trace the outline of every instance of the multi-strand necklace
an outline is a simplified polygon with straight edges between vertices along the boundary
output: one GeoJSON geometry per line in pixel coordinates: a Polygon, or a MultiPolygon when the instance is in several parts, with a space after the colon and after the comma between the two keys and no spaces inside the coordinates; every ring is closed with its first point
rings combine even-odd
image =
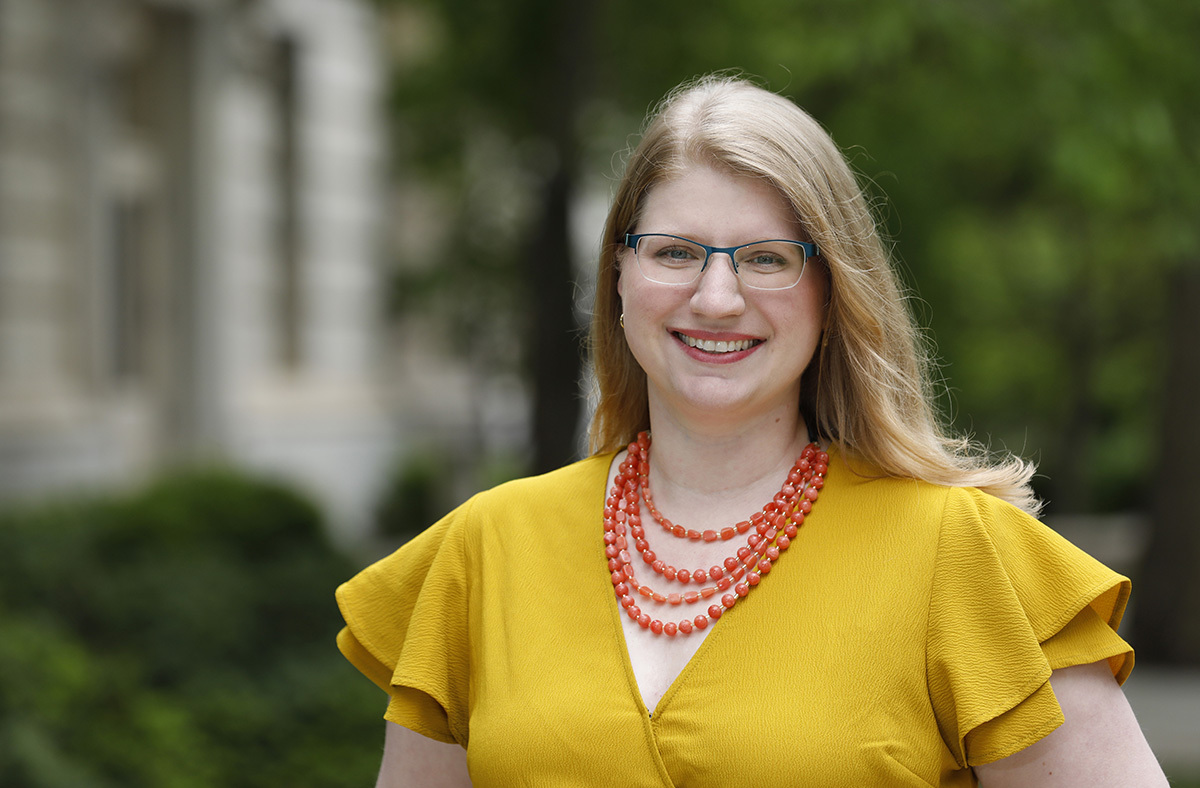
{"type": "Polygon", "coordinates": [[[775,498],[746,520],[725,528],[697,531],[674,523],[662,516],[655,506],[649,485],[650,434],[643,431],[629,447],[627,456],[621,463],[604,508],[604,532],[605,552],[615,592],[625,613],[643,629],[668,636],[687,635],[719,619],[761,583],[783,551],[787,550],[816,501],[823,486],[830,457],[813,442],[804,448],[775,498]],[[642,520],[642,501],[653,520],[673,537],[705,542],[728,541],[749,532],[744,545],[718,565],[694,570],[679,569],[662,561],[650,547],[642,520]],[[712,602],[705,613],[666,622],[643,611],[638,601],[676,608],[710,601],[720,592],[720,603],[712,602]],[[682,590],[663,593],[637,580],[628,544],[631,539],[644,564],[667,583],[678,583],[682,590]]]}

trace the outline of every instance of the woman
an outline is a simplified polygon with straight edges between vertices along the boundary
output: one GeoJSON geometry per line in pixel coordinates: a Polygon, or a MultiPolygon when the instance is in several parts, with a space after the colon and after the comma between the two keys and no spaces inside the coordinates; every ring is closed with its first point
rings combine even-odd
{"type": "Polygon", "coordinates": [[[1116,634],[1130,585],[1033,520],[1032,467],[1014,459],[994,463],[943,433],[931,407],[927,359],[859,187],[833,142],[810,117],[787,100],[742,81],[709,77],[668,96],[631,156],[606,223],[593,325],[593,360],[601,395],[592,428],[593,457],[545,476],[513,482],[477,496],[393,555],[365,570],[337,592],[347,624],[338,641],[344,653],[390,695],[382,785],[726,785],[741,774],[771,785],[1166,785],[1119,687],[1132,668],[1132,651],[1116,634]]]}

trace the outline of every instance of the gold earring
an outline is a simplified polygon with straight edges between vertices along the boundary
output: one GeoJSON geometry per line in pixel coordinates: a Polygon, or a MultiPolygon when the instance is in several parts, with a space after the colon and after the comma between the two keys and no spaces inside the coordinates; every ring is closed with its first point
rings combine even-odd
{"type": "Polygon", "coordinates": [[[619,323],[622,328],[626,327],[625,326],[624,315],[622,312],[619,318],[619,323]]]}

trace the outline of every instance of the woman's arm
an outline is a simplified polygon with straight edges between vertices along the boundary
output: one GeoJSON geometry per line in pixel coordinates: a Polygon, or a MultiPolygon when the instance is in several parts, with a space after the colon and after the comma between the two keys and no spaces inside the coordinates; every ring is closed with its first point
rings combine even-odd
{"type": "Polygon", "coordinates": [[[387,722],[384,755],[376,788],[465,788],[471,785],[467,769],[466,752],[460,745],[440,742],[423,736],[392,722],[387,722]]]}
{"type": "Polygon", "coordinates": [[[976,774],[984,788],[1030,787],[1035,788],[1113,787],[1166,788],[1167,780],[1149,747],[1122,690],[1113,677],[1105,661],[1052,671],[1051,684],[1066,720],[1063,725],[1028,748],[993,763],[975,767],[976,774]]]}

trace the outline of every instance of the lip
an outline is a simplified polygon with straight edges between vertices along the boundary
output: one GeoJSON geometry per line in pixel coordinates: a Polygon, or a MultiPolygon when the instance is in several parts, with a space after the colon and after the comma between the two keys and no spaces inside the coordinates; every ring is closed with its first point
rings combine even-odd
{"type": "Polygon", "coordinates": [[[708,364],[729,364],[738,362],[750,356],[766,343],[762,337],[732,332],[718,332],[689,329],[669,329],[671,336],[685,354],[697,361],[708,364]],[[720,353],[712,353],[689,345],[681,339],[682,334],[695,340],[725,342],[752,341],[756,343],[744,350],[720,353]]]}

